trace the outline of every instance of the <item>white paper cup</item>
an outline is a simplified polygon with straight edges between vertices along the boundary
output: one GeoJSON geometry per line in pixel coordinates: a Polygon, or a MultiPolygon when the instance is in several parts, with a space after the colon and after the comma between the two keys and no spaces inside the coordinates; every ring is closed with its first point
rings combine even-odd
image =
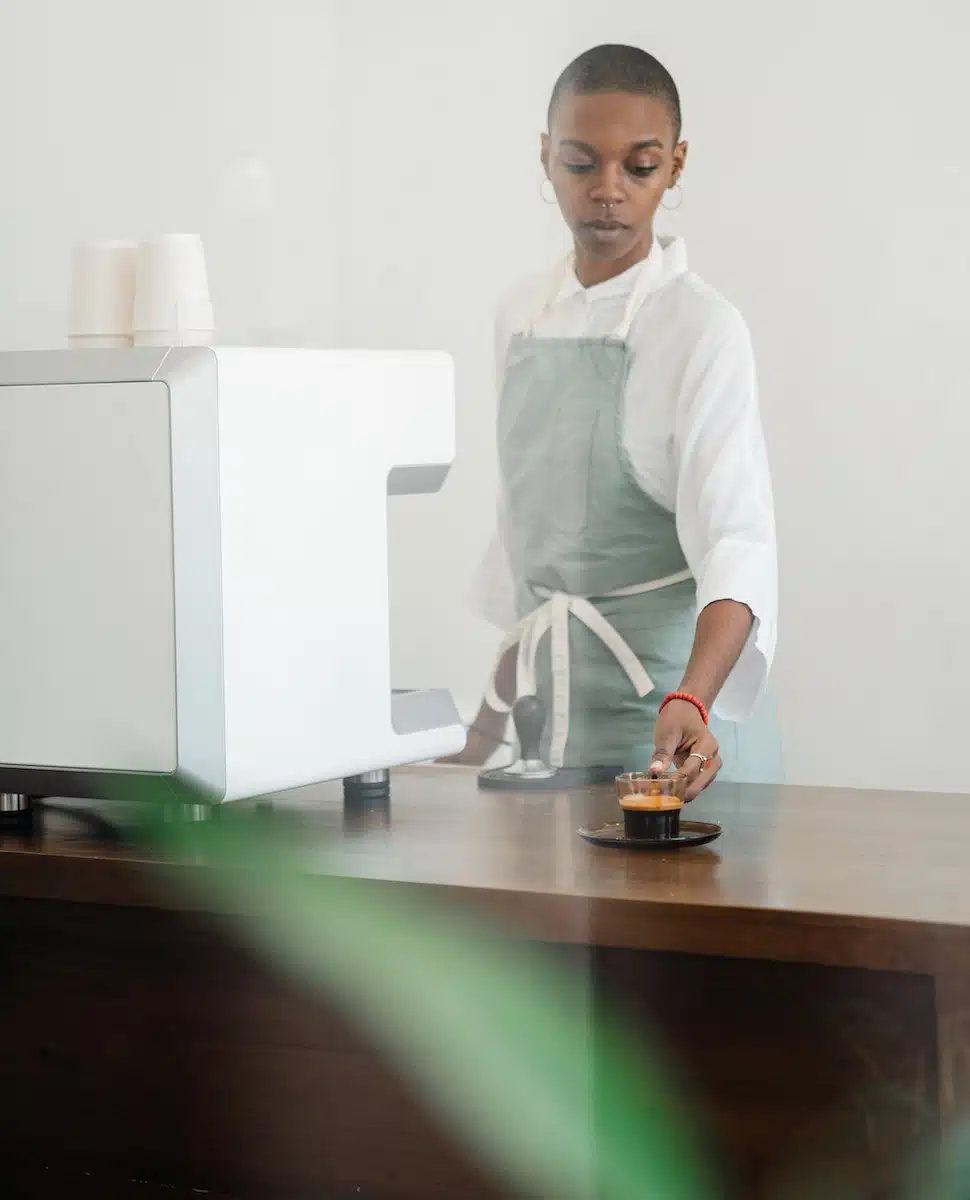
{"type": "Polygon", "coordinates": [[[138,331],[134,334],[133,341],[134,346],[174,347],[185,346],[211,346],[214,334],[213,330],[172,329],[159,331],[138,331]]]}
{"type": "Polygon", "coordinates": [[[183,330],[210,330],[214,325],[203,245],[200,236],[189,234],[170,234],[144,241],[138,248],[133,322],[131,327],[138,333],[183,330]]]}
{"type": "Polygon", "coordinates": [[[105,335],[77,335],[73,334],[68,336],[68,347],[74,349],[100,349],[125,348],[132,346],[132,340],[130,336],[105,335]]]}
{"type": "Polygon", "coordinates": [[[132,330],[137,248],[132,242],[103,241],[78,245],[74,250],[72,268],[70,336],[120,337],[129,338],[132,330]]]}

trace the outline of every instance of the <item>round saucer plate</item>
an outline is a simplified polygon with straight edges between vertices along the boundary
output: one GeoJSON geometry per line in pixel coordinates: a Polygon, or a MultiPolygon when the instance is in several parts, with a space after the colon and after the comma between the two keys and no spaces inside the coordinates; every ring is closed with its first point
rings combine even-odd
{"type": "Polygon", "coordinates": [[[577,832],[590,843],[612,847],[642,850],[667,850],[697,847],[710,843],[721,835],[722,829],[719,824],[696,821],[681,820],[679,835],[673,838],[635,838],[627,836],[622,822],[610,823],[590,828],[583,827],[577,832]]]}

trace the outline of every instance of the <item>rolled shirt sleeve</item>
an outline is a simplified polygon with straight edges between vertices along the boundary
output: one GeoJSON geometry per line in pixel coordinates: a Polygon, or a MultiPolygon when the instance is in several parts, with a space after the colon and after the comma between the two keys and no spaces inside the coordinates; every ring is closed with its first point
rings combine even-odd
{"type": "Polygon", "coordinates": [[[696,581],[698,613],[717,600],[732,600],[747,605],[754,617],[751,635],[713,707],[720,718],[740,722],[750,715],[762,693],[773,661],[777,638],[778,592],[776,536],[771,478],[759,408],[756,370],[749,332],[741,316],[733,309],[727,309],[700,339],[688,363],[676,409],[673,445],[677,464],[675,515],[682,548],[696,581]]]}

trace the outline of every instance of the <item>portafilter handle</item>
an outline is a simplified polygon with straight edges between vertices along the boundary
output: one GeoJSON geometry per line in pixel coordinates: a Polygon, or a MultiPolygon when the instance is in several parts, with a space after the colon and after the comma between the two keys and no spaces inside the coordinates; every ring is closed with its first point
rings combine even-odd
{"type": "Polygon", "coordinates": [[[519,745],[520,759],[527,763],[540,762],[540,747],[546,719],[546,706],[538,696],[532,695],[523,697],[516,701],[512,711],[513,721],[519,745]]]}

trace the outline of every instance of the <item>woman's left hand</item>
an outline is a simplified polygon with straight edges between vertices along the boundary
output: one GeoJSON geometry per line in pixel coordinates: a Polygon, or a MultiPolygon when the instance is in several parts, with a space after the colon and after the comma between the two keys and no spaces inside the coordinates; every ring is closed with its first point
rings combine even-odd
{"type": "Polygon", "coordinates": [[[651,771],[666,771],[672,763],[687,777],[686,803],[692,801],[714,780],[722,765],[718,742],[705,724],[699,711],[694,705],[684,701],[672,700],[663,709],[658,718],[654,738],[655,753],[650,767],[651,771]],[[699,756],[708,761],[703,764],[699,756]]]}

